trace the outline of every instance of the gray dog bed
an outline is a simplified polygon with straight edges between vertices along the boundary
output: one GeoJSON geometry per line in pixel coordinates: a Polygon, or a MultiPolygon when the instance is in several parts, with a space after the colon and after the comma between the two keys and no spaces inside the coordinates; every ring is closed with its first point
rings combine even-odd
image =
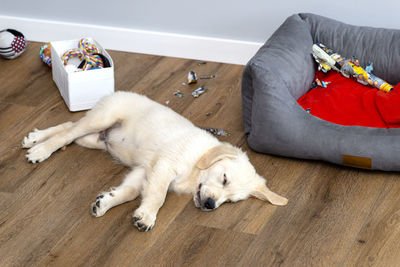
{"type": "Polygon", "coordinates": [[[395,171],[400,170],[400,129],[387,129],[353,126],[343,126],[322,120],[307,113],[296,101],[308,91],[315,76],[316,65],[311,55],[313,43],[320,42],[338,52],[343,56],[349,58],[356,55],[363,67],[370,61],[374,63],[374,74],[392,84],[400,83],[400,30],[353,26],[320,16],[312,14],[297,14],[288,18],[261,48],[245,67],[242,82],[242,94],[244,125],[250,147],[259,152],[308,159],[324,160],[334,163],[363,168],[395,171]]]}

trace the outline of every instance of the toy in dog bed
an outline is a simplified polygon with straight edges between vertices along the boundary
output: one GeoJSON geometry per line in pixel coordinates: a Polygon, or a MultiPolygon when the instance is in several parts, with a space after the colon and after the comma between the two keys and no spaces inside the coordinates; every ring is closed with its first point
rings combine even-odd
{"type": "Polygon", "coordinates": [[[313,56],[318,64],[318,69],[326,73],[332,69],[333,69],[339,72],[344,76],[348,78],[351,76],[360,83],[365,85],[369,85],[374,87],[385,92],[390,92],[394,87],[388,83],[380,78],[376,76],[371,73],[372,66],[369,71],[364,70],[360,65],[358,59],[354,58],[351,60],[345,58],[336,53],[332,50],[320,43],[312,45],[313,52],[313,56]]]}
{"type": "Polygon", "coordinates": [[[1,56],[6,59],[13,59],[19,56],[25,51],[26,47],[26,41],[24,35],[20,32],[16,30],[12,29],[8,29],[0,31],[0,56],[1,56]]]}

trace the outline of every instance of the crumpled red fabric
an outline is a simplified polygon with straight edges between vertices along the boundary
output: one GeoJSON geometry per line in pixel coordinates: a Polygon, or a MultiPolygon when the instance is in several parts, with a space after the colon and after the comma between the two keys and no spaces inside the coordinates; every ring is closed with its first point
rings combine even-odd
{"type": "Polygon", "coordinates": [[[400,128],[400,83],[394,87],[392,91],[386,93],[370,86],[361,84],[350,78],[346,78],[337,72],[331,71],[326,74],[317,70],[316,77],[321,81],[330,82],[326,88],[322,87],[318,87],[310,90],[298,100],[298,103],[311,114],[324,120],[341,125],[352,126],[360,126],[382,128],[400,128]]]}

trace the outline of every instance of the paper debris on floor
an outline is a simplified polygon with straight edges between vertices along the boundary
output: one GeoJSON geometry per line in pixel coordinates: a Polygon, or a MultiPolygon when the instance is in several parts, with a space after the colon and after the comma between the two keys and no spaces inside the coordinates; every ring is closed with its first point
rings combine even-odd
{"type": "Polygon", "coordinates": [[[201,128],[213,134],[218,136],[222,136],[227,137],[225,136],[230,136],[230,133],[224,130],[225,129],[211,128],[201,128]]]}
{"type": "Polygon", "coordinates": [[[192,92],[192,96],[195,98],[197,98],[201,95],[208,91],[208,89],[202,86],[198,88],[192,92]]]}
{"type": "Polygon", "coordinates": [[[191,70],[192,71],[189,71],[188,75],[187,79],[188,77],[188,84],[198,83],[197,82],[198,80],[197,76],[195,72],[191,70]]]}
{"type": "Polygon", "coordinates": [[[183,97],[183,93],[179,90],[178,90],[174,92],[173,91],[173,95],[177,96],[178,98],[182,98],[183,97]]]}
{"type": "Polygon", "coordinates": [[[211,79],[216,78],[219,76],[216,74],[212,74],[214,75],[200,75],[200,79],[211,79]]]}

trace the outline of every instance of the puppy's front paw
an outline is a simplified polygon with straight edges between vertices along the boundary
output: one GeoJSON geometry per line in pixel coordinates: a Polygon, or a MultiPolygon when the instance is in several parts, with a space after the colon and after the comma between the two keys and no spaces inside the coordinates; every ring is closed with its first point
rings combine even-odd
{"type": "Polygon", "coordinates": [[[39,143],[43,141],[42,135],[42,131],[39,130],[35,128],[32,133],[31,131],[26,137],[25,136],[22,142],[22,147],[25,148],[30,148],[34,146],[34,145],[39,143]]]}
{"type": "Polygon", "coordinates": [[[141,231],[145,232],[151,230],[155,223],[156,217],[156,216],[151,215],[151,214],[144,211],[139,207],[134,213],[133,216],[133,224],[137,227],[139,231],[141,231]]]}
{"type": "Polygon", "coordinates": [[[96,198],[95,203],[94,201],[91,205],[91,212],[94,217],[100,217],[104,215],[109,209],[113,207],[114,190],[113,188],[108,192],[103,192],[99,194],[96,198]]]}
{"type": "Polygon", "coordinates": [[[43,161],[49,157],[52,153],[53,152],[48,146],[46,143],[40,143],[29,149],[25,157],[27,158],[28,162],[33,163],[38,163],[43,161]]]}

